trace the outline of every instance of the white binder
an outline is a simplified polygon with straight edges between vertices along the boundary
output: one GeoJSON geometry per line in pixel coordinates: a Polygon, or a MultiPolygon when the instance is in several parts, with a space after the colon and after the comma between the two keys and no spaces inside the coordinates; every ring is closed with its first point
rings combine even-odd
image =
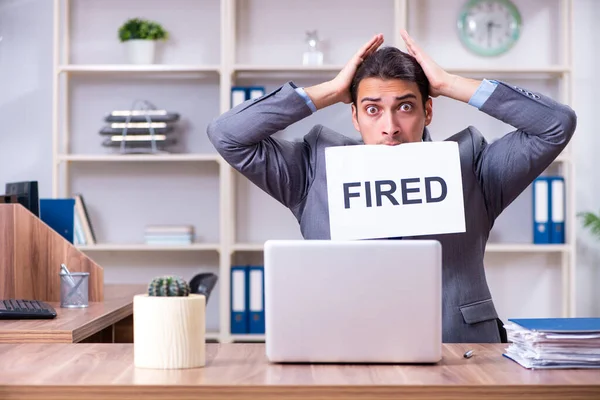
{"type": "Polygon", "coordinates": [[[533,184],[533,226],[534,230],[533,235],[533,240],[534,244],[546,244],[550,242],[550,214],[549,205],[550,195],[549,191],[550,189],[549,182],[547,177],[537,177],[533,184]]]}
{"type": "Polygon", "coordinates": [[[550,203],[551,207],[550,230],[550,243],[557,244],[565,243],[565,184],[563,176],[551,177],[550,190],[551,198],[550,203]]]}
{"type": "Polygon", "coordinates": [[[231,334],[244,334],[248,333],[247,291],[247,268],[244,266],[232,266],[231,271],[231,334]]]}
{"type": "Polygon", "coordinates": [[[242,104],[246,99],[246,90],[243,88],[235,87],[231,89],[231,107],[233,108],[240,104],[242,104]]]}

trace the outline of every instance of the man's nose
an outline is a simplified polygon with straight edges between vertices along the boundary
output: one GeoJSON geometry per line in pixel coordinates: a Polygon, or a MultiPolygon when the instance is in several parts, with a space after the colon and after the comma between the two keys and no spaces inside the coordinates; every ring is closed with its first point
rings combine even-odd
{"type": "Polygon", "coordinates": [[[399,133],[399,129],[398,125],[393,117],[394,116],[388,116],[385,120],[383,128],[382,134],[391,136],[395,135],[399,133]]]}

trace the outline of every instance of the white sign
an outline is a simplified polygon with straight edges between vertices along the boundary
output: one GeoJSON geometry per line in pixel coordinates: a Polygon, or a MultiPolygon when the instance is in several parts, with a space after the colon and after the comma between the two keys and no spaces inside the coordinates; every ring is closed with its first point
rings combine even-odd
{"type": "Polygon", "coordinates": [[[458,144],[452,141],[407,143],[395,146],[377,145],[361,145],[329,147],[325,149],[330,229],[331,240],[375,239],[381,238],[466,232],[461,171],[458,144]]]}

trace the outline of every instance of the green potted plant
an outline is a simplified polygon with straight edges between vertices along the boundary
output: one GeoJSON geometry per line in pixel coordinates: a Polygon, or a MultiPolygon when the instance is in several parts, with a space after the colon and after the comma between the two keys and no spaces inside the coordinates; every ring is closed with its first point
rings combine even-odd
{"type": "Polygon", "coordinates": [[[133,302],[134,336],[134,366],[140,368],[165,369],[178,369],[203,367],[205,363],[205,339],[206,295],[190,293],[190,285],[180,277],[174,276],[155,277],[148,286],[148,293],[136,295],[133,302]]]}
{"type": "Polygon", "coordinates": [[[131,18],[121,25],[118,31],[119,40],[126,45],[129,62],[135,64],[152,64],[155,60],[155,53],[156,41],[161,40],[163,41],[169,38],[169,33],[157,22],[145,19],[137,18],[131,18]]]}
{"type": "Polygon", "coordinates": [[[582,212],[577,214],[583,221],[583,226],[589,229],[592,235],[593,235],[600,239],[600,214],[596,214],[589,212],[582,212]]]}

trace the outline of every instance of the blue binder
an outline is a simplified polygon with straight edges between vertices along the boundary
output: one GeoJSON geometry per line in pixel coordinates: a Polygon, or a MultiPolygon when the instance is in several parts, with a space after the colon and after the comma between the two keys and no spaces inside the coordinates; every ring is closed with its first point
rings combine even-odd
{"type": "Polygon", "coordinates": [[[510,319],[508,320],[528,330],[540,332],[563,333],[600,333],[600,318],[535,318],[531,319],[510,319]]]}
{"type": "Polygon", "coordinates": [[[550,238],[549,242],[555,244],[561,244],[565,243],[565,185],[564,178],[560,176],[549,177],[550,199],[550,238]]]}
{"type": "Polygon", "coordinates": [[[40,219],[47,225],[62,236],[71,243],[73,244],[74,240],[74,226],[75,204],[75,199],[70,198],[60,199],[49,199],[40,199],[39,203],[40,219]]]}
{"type": "Polygon", "coordinates": [[[264,334],[265,332],[264,292],[264,266],[249,266],[249,300],[249,333],[254,334],[264,334]]]}
{"type": "Polygon", "coordinates": [[[533,183],[533,240],[534,244],[546,244],[550,243],[550,182],[548,177],[537,177],[533,183]]]}
{"type": "Polygon", "coordinates": [[[232,334],[247,334],[249,330],[248,323],[248,274],[246,266],[231,266],[230,293],[230,304],[231,316],[230,329],[232,334]]]}

